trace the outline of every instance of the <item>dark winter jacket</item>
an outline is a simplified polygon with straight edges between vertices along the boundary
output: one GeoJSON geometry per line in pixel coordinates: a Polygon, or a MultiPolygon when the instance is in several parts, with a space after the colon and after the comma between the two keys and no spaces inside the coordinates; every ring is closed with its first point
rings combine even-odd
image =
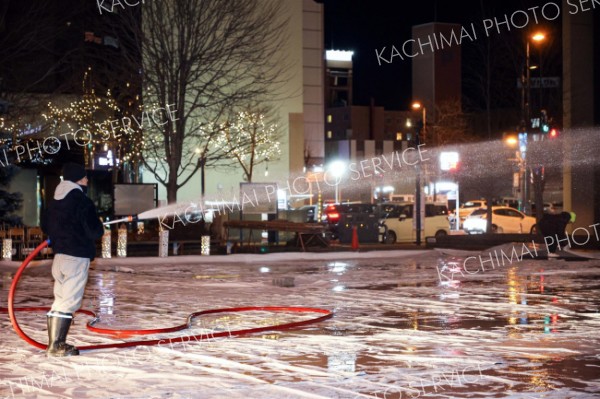
{"type": "Polygon", "coordinates": [[[566,236],[565,230],[567,225],[570,221],[571,215],[567,212],[563,212],[559,214],[544,214],[542,218],[539,223],[539,229],[543,236],[557,236],[561,238],[566,236]]]}
{"type": "Polygon", "coordinates": [[[97,215],[96,208],[93,202],[86,196],[78,185],[70,181],[63,181],[57,186],[54,197],[49,205],[42,221],[42,229],[48,236],[50,240],[50,245],[55,253],[68,255],[76,257],[94,259],[96,254],[95,241],[103,235],[104,231],[103,226],[97,215]]]}

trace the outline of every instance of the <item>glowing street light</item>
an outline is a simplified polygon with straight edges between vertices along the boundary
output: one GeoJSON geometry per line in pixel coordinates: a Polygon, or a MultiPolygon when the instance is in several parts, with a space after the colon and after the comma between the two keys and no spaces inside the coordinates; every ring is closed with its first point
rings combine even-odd
{"type": "Polygon", "coordinates": [[[507,136],[504,141],[508,146],[513,147],[517,145],[518,144],[518,140],[517,137],[513,136],[507,136]]]}
{"type": "Polygon", "coordinates": [[[338,203],[340,202],[340,193],[339,184],[342,176],[345,174],[347,166],[345,162],[341,160],[337,160],[329,163],[327,167],[327,171],[334,177],[336,178],[335,191],[335,202],[338,203]]]}
{"type": "Polygon", "coordinates": [[[546,37],[545,34],[541,32],[537,32],[531,36],[531,39],[537,42],[539,42],[545,40],[546,37]]]}

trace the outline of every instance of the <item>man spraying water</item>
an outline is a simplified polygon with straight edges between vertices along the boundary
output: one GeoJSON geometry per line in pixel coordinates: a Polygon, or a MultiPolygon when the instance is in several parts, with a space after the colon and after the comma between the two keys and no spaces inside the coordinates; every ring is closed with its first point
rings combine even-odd
{"type": "Polygon", "coordinates": [[[63,181],[57,186],[52,200],[42,221],[42,229],[48,236],[55,255],[52,267],[52,274],[55,281],[54,286],[54,300],[51,310],[47,315],[48,333],[49,340],[47,350],[47,356],[55,356],[59,357],[79,354],[78,348],[66,343],[66,338],[73,319],[73,313],[80,308],[88,276],[89,264],[95,257],[96,250],[95,241],[103,235],[104,231],[103,226],[97,215],[96,207],[92,201],[86,196],[88,180],[83,166],[75,163],[68,163],[63,166],[63,181]]]}
{"type": "Polygon", "coordinates": [[[573,212],[563,212],[559,214],[549,214],[545,213],[539,223],[539,228],[544,238],[548,252],[548,257],[554,258],[558,257],[556,251],[560,246],[560,242],[568,241],[566,230],[567,225],[570,223],[574,223],[576,219],[576,214],[573,212]]]}

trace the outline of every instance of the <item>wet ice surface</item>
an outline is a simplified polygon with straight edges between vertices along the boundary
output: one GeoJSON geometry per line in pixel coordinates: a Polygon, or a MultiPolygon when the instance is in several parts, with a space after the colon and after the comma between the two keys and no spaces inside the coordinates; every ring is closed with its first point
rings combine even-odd
{"type": "MultiPolygon", "coordinates": [[[[83,307],[97,311],[101,317],[100,328],[158,328],[182,323],[189,313],[203,309],[245,306],[295,306],[318,307],[336,311],[333,319],[301,329],[235,338],[207,338],[191,343],[83,352],[81,357],[45,359],[44,353],[26,344],[12,331],[7,314],[0,314],[0,397],[19,398],[308,398],[587,398],[600,397],[600,260],[581,262],[527,260],[469,276],[453,275],[458,282],[440,282],[439,270],[447,262],[464,260],[431,251],[363,253],[355,259],[323,260],[290,261],[295,255],[255,257],[253,263],[206,261],[194,264],[161,263],[160,258],[139,265],[113,259],[91,271],[83,307]]],[[[223,314],[194,320],[194,332],[231,330],[298,320],[319,315],[253,313],[223,314]]],[[[49,266],[29,267],[20,283],[16,306],[50,305],[52,296],[49,266]]],[[[129,340],[96,335],[84,329],[87,316],[79,315],[71,331],[70,342],[80,345],[129,340]]],[[[44,313],[21,313],[18,317],[23,328],[37,340],[46,340],[44,313]]],[[[4,307],[14,268],[3,267],[0,305],[4,307]]]]}

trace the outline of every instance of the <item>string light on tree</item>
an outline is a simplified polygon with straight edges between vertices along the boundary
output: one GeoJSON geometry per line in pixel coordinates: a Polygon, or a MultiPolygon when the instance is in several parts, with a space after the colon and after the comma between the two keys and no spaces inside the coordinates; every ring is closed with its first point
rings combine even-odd
{"type": "Polygon", "coordinates": [[[276,124],[268,122],[266,116],[262,113],[256,113],[244,111],[237,114],[233,122],[221,124],[220,129],[223,132],[216,138],[215,143],[216,148],[230,155],[237,161],[237,165],[242,167],[244,178],[248,183],[252,181],[253,173],[256,166],[279,158],[281,152],[279,140],[279,133],[276,124]]]}

